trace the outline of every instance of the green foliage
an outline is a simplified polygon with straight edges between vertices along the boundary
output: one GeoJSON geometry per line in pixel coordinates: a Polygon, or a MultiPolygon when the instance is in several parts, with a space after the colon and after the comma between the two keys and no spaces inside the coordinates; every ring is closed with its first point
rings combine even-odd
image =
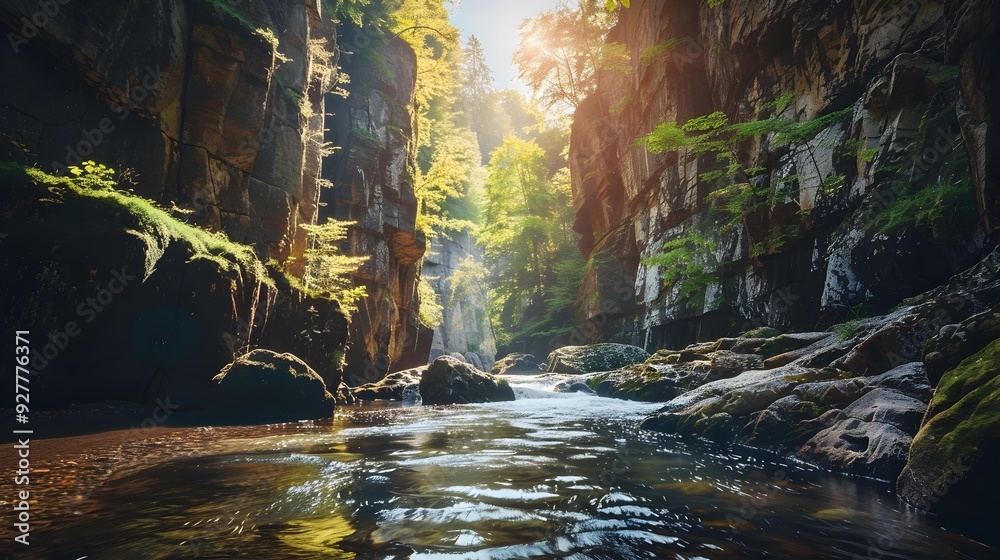
{"type": "Polygon", "coordinates": [[[660,253],[643,258],[641,263],[649,267],[662,267],[661,278],[666,287],[676,288],[679,296],[696,304],[703,302],[705,289],[717,280],[717,275],[720,264],[715,257],[716,244],[705,238],[700,232],[693,232],[665,243],[660,253]]]}
{"type": "Polygon", "coordinates": [[[444,318],[443,314],[444,310],[442,306],[438,295],[430,284],[429,280],[436,280],[436,278],[430,278],[421,274],[418,285],[418,296],[420,301],[418,313],[421,323],[428,328],[435,328],[442,324],[444,318]]]}
{"type": "Polygon", "coordinates": [[[349,21],[358,27],[379,29],[388,25],[390,19],[389,8],[391,3],[381,0],[323,0],[322,5],[326,15],[338,21],[349,21]]]}
{"type": "Polygon", "coordinates": [[[620,115],[632,100],[632,94],[627,94],[620,99],[609,107],[609,112],[613,115],[620,115]]]}
{"type": "Polygon", "coordinates": [[[82,188],[93,189],[114,189],[117,184],[114,170],[104,165],[89,160],[81,163],[82,167],[74,166],[70,166],[68,170],[73,177],[72,181],[78,186],[82,188]]]}
{"type": "Polygon", "coordinates": [[[525,21],[520,28],[520,44],[514,55],[520,78],[545,107],[567,111],[574,108],[596,88],[595,73],[601,69],[627,72],[631,67],[629,51],[622,43],[606,43],[607,32],[615,20],[615,15],[602,7],[601,0],[579,0],[578,5],[562,4],[555,9],[543,12],[534,18],[525,21]]]}
{"type": "Polygon", "coordinates": [[[763,110],[773,110],[775,114],[781,114],[796,101],[796,96],[794,92],[790,91],[782,94],[770,102],[763,106],[763,110]]]}
{"type": "Polygon", "coordinates": [[[667,151],[674,151],[686,146],[690,145],[691,141],[685,131],[675,122],[664,122],[659,125],[649,134],[637,140],[636,144],[642,146],[652,153],[661,153],[667,151]]]}
{"type": "Polygon", "coordinates": [[[509,136],[494,153],[488,167],[483,214],[484,224],[479,233],[479,243],[483,246],[487,265],[491,268],[491,316],[499,342],[526,335],[540,336],[544,332],[565,327],[554,315],[572,308],[579,285],[581,259],[575,245],[575,236],[570,229],[573,221],[572,198],[568,170],[563,169],[548,178],[549,156],[538,144],[509,136]]]}
{"type": "Polygon", "coordinates": [[[822,130],[851,115],[854,110],[853,106],[815,118],[797,122],[791,122],[780,130],[774,140],[774,146],[780,146],[791,144],[803,144],[811,140],[822,130]]]}
{"type": "Polygon", "coordinates": [[[300,226],[307,231],[307,247],[305,253],[305,272],[303,283],[306,289],[327,298],[339,301],[343,310],[349,314],[357,310],[356,303],[367,296],[365,286],[354,286],[353,276],[364,263],[368,261],[369,256],[345,256],[338,245],[347,238],[348,228],[356,223],[329,220],[322,225],[306,225],[300,226]]]}
{"type": "Polygon", "coordinates": [[[667,59],[675,47],[682,45],[686,43],[686,39],[680,38],[669,38],[653,46],[647,48],[642,51],[640,55],[640,63],[642,67],[647,67],[661,60],[667,59]]]}
{"type": "Polygon", "coordinates": [[[279,48],[279,43],[274,31],[268,28],[260,27],[253,23],[249,15],[243,12],[239,2],[233,2],[230,0],[200,0],[210,6],[215,10],[217,14],[224,15],[243,26],[243,27],[257,35],[270,44],[275,49],[279,48]]]}
{"type": "Polygon", "coordinates": [[[974,219],[977,207],[971,184],[966,181],[955,183],[945,181],[929,185],[914,192],[908,192],[896,199],[876,216],[875,224],[879,233],[888,234],[917,227],[927,227],[934,237],[940,239],[948,239],[960,233],[970,222],[970,218],[974,219]]]}

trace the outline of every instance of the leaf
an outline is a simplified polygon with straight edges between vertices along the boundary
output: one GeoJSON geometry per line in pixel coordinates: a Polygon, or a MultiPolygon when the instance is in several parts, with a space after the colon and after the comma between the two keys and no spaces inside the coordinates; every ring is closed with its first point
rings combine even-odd
{"type": "Polygon", "coordinates": [[[616,0],[606,0],[606,2],[605,7],[608,12],[612,12],[617,8],[617,4],[616,0]]]}
{"type": "Polygon", "coordinates": [[[621,4],[626,8],[630,8],[630,0],[621,0],[621,4]]]}

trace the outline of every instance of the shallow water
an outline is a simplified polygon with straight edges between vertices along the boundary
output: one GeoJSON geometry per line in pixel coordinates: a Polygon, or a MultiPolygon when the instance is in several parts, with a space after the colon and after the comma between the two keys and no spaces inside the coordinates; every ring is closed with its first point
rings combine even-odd
{"type": "Polygon", "coordinates": [[[934,520],[902,512],[887,484],[823,473],[766,456],[709,447],[635,429],[636,421],[659,406],[574,394],[565,396],[547,391],[553,378],[513,379],[517,402],[445,407],[357,406],[340,409],[334,421],[242,430],[238,439],[227,429],[207,430],[208,438],[225,439],[222,452],[188,459],[183,439],[174,442],[176,459],[114,478],[93,494],[73,519],[55,524],[30,557],[151,558],[527,558],[620,559],[643,558],[996,558],[997,551],[932,526],[934,520]]]}

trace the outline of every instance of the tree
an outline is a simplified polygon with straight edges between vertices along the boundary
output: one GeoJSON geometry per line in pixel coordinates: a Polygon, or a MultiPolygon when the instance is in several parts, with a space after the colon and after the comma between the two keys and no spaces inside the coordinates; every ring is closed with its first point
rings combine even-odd
{"type": "Polygon", "coordinates": [[[500,107],[500,95],[493,86],[492,70],[487,65],[481,43],[476,37],[471,36],[462,52],[461,85],[458,96],[464,114],[465,122],[476,135],[479,145],[482,164],[487,163],[490,155],[502,142],[504,137],[509,133],[511,128],[500,107]]]}
{"type": "Polygon", "coordinates": [[[604,3],[597,0],[580,0],[578,7],[563,3],[554,10],[547,11],[532,19],[526,20],[520,27],[521,40],[513,59],[519,70],[519,76],[547,108],[573,109],[595,89],[595,73],[600,70],[615,70],[628,73],[631,69],[631,58],[627,48],[623,43],[606,42],[607,33],[617,16],[605,8],[604,3]]]}
{"type": "Polygon", "coordinates": [[[579,273],[583,268],[582,260],[575,246],[575,234],[570,230],[573,218],[568,171],[564,169],[549,177],[550,157],[537,143],[509,136],[493,154],[488,166],[485,190],[484,223],[480,231],[479,242],[483,246],[487,265],[491,272],[491,315],[498,340],[503,344],[520,335],[532,335],[555,326],[560,312],[572,307],[579,284],[579,273]]]}
{"type": "Polygon", "coordinates": [[[305,272],[303,282],[307,290],[318,292],[325,296],[338,300],[344,312],[351,313],[357,310],[356,303],[367,295],[365,287],[354,285],[352,276],[358,272],[360,266],[369,260],[369,256],[352,256],[344,255],[338,246],[347,236],[347,229],[356,223],[333,220],[329,220],[322,225],[301,225],[308,232],[305,256],[305,272]]]}

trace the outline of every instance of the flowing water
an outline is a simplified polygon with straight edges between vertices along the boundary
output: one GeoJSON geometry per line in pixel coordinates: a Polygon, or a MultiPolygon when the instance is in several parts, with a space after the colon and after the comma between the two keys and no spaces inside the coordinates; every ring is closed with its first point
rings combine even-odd
{"type": "Polygon", "coordinates": [[[658,406],[575,394],[556,394],[546,390],[553,378],[514,379],[516,402],[444,407],[369,405],[342,408],[331,422],[291,424],[242,430],[238,439],[225,429],[192,429],[192,439],[225,439],[219,452],[195,458],[184,457],[184,442],[177,443],[176,458],[111,479],[87,499],[85,513],[52,529],[40,546],[55,558],[87,556],[91,558],[443,558],[528,558],[619,559],[642,558],[995,558],[997,551],[932,526],[933,520],[903,512],[887,484],[823,473],[768,456],[716,448],[634,429],[637,420],[658,406]]]}

